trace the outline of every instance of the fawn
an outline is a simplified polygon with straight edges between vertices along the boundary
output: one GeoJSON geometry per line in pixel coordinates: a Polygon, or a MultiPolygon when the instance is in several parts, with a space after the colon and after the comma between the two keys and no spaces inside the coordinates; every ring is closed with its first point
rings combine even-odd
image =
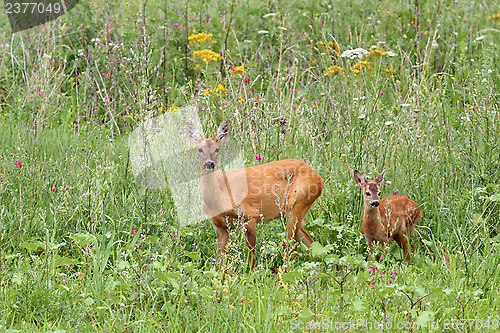
{"type": "Polygon", "coordinates": [[[287,222],[288,237],[295,243],[303,237],[305,245],[309,247],[313,241],[311,237],[304,227],[304,217],[313,203],[322,193],[324,184],[322,178],[308,165],[301,161],[293,159],[286,159],[250,167],[225,171],[219,173],[215,172],[220,147],[230,134],[231,126],[230,121],[226,121],[218,128],[217,133],[213,138],[203,139],[195,125],[188,122],[186,128],[188,138],[198,149],[201,172],[201,187],[204,213],[210,218],[215,228],[218,240],[218,254],[224,253],[229,237],[228,229],[234,226],[233,222],[238,219],[243,219],[243,225],[246,235],[246,244],[248,248],[248,260],[252,270],[255,264],[256,227],[258,223],[280,218],[283,211],[287,222]]]}
{"type": "MultiPolygon", "coordinates": [[[[422,212],[416,203],[405,196],[400,195],[396,195],[380,200],[380,185],[383,181],[387,169],[384,169],[373,181],[367,182],[365,178],[358,170],[354,170],[354,180],[361,188],[363,192],[364,208],[362,219],[362,232],[365,238],[371,254],[373,255],[373,241],[381,243],[383,252],[385,252],[385,244],[390,245],[393,238],[403,251],[406,264],[410,259],[410,254],[408,250],[408,241],[415,226],[422,216],[422,212]]],[[[411,244],[411,252],[413,253],[415,249],[411,244]]],[[[382,254],[381,260],[383,260],[382,254]]]]}

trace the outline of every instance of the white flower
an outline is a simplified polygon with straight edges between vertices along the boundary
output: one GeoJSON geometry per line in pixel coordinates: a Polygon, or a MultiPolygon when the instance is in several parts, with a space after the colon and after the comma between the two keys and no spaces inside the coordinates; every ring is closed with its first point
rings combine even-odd
{"type": "Polygon", "coordinates": [[[369,54],[369,51],[366,50],[362,48],[357,48],[353,50],[344,50],[346,51],[342,52],[341,57],[352,59],[358,58],[362,58],[364,55],[369,54]]]}

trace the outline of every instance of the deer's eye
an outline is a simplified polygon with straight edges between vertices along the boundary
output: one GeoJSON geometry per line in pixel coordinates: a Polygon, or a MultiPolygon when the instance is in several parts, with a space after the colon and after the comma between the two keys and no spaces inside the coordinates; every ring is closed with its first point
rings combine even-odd
{"type": "Polygon", "coordinates": [[[200,154],[204,151],[200,148],[199,147],[198,151],[200,154]]]}
{"type": "Polygon", "coordinates": [[[381,196],[381,192],[380,193],[379,191],[378,196],[381,196]]]}
{"type": "Polygon", "coordinates": [[[215,151],[215,153],[218,153],[219,152],[219,148],[216,148],[215,151]]]}
{"type": "Polygon", "coordinates": [[[365,193],[366,196],[370,196],[370,193],[368,192],[365,193]]]}

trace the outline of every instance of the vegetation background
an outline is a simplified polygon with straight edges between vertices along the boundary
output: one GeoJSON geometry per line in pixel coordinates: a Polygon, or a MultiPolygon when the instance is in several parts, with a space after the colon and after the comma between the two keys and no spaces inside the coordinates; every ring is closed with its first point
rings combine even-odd
{"type": "Polygon", "coordinates": [[[337,1],[333,0],[293,1],[82,1],[66,15],[39,27],[13,34],[5,13],[0,19],[0,323],[3,332],[187,332],[378,331],[409,332],[449,329],[456,332],[495,331],[499,328],[500,200],[499,133],[500,6],[494,1],[337,1]],[[129,165],[127,137],[143,120],[169,112],[185,105],[196,105],[205,133],[213,133],[223,120],[233,120],[232,138],[241,143],[249,166],[284,158],[298,158],[311,164],[325,180],[325,190],[306,218],[306,227],[317,243],[290,262],[283,223],[276,221],[258,227],[258,263],[253,273],[246,269],[244,237],[239,229],[232,232],[229,256],[216,263],[216,235],[209,221],[188,226],[179,225],[170,190],[143,190],[135,184],[129,165]],[[388,166],[383,197],[397,191],[417,201],[425,216],[411,239],[417,250],[407,265],[395,243],[383,263],[370,260],[360,229],[362,201],[350,169],[357,168],[370,178],[388,166]]]}

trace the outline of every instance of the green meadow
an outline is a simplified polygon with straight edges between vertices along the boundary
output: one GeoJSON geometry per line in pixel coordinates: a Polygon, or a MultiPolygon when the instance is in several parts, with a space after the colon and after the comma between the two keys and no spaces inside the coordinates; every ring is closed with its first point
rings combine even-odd
{"type": "Polygon", "coordinates": [[[500,74],[500,8],[495,1],[364,1],[360,0],[226,1],[82,1],[68,13],[41,26],[13,34],[4,10],[0,18],[0,332],[281,332],[496,332],[500,327],[500,74]],[[224,120],[232,120],[231,140],[239,144],[247,167],[287,158],[304,160],[318,172],[325,183],[324,191],[306,216],[305,227],[315,241],[309,249],[302,245],[292,261],[284,221],[277,220],[257,226],[257,260],[255,270],[248,270],[244,230],[232,229],[226,257],[216,257],[217,238],[210,220],[182,223],[170,181],[164,189],[143,188],[134,180],[128,136],[150,118],[176,113],[194,105],[205,134],[211,137],[224,120]],[[355,168],[371,180],[387,167],[382,197],[398,192],[416,201],[424,215],[410,238],[416,250],[407,265],[395,241],[387,251],[384,262],[371,258],[361,231],[362,195],[352,176],[355,168]]]}

